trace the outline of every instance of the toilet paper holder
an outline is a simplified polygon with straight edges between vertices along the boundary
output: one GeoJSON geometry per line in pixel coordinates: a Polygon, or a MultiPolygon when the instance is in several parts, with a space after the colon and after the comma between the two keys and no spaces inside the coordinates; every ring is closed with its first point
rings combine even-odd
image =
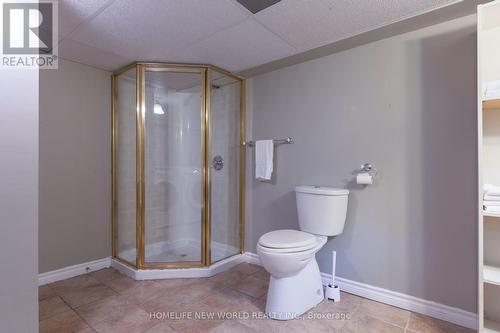
{"type": "Polygon", "coordinates": [[[378,170],[371,164],[373,163],[363,163],[357,173],[367,173],[372,176],[372,177],[377,175],[378,174],[378,170]]]}

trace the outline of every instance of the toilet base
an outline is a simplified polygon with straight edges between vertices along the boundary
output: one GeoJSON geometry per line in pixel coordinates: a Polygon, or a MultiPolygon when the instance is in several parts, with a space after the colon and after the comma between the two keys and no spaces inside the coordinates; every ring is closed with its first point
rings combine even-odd
{"type": "Polygon", "coordinates": [[[297,275],[283,278],[275,278],[271,276],[268,290],[266,308],[266,313],[270,318],[280,320],[289,320],[301,315],[317,305],[324,299],[324,295],[321,277],[317,262],[314,257],[297,275]]]}

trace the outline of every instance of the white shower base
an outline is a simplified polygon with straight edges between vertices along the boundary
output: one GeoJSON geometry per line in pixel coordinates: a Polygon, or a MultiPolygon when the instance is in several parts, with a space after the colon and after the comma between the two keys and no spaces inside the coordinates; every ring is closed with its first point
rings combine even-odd
{"type": "MultiPolygon", "coordinates": [[[[145,257],[146,262],[175,262],[196,261],[200,261],[201,257],[201,245],[199,240],[183,239],[184,240],[157,242],[146,246],[145,257]]],[[[229,245],[212,242],[211,245],[211,250],[212,262],[219,261],[239,253],[239,249],[229,245]]],[[[129,249],[119,253],[119,258],[135,264],[136,256],[136,249],[129,249]]]]}
{"type": "Polygon", "coordinates": [[[113,259],[111,261],[111,266],[130,277],[136,280],[149,280],[158,279],[181,278],[196,278],[209,277],[229,269],[239,264],[248,261],[244,254],[238,254],[219,261],[209,267],[197,268],[162,269],[136,269],[117,260],[113,259]]]}

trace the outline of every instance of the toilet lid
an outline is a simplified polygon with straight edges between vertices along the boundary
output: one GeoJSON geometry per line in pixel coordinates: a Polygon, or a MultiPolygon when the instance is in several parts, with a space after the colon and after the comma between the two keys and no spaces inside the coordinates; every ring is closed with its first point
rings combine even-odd
{"type": "Polygon", "coordinates": [[[294,230],[279,230],[265,233],[259,240],[259,245],[270,248],[281,248],[279,249],[294,248],[312,246],[317,243],[317,238],[313,235],[305,232],[294,230]]]}
{"type": "Polygon", "coordinates": [[[315,194],[319,195],[336,196],[344,196],[349,194],[349,190],[340,188],[327,187],[323,186],[298,186],[296,187],[295,188],[295,192],[300,193],[315,194]]]}

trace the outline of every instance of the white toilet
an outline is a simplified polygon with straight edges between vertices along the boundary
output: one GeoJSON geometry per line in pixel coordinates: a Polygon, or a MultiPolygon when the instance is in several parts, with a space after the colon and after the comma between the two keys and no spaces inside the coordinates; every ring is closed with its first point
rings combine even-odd
{"type": "Polygon", "coordinates": [[[327,241],[327,237],[342,234],[345,223],[349,190],[343,189],[315,186],[299,186],[295,188],[297,208],[300,231],[296,230],[278,230],[267,233],[260,237],[257,247],[257,252],[264,267],[271,275],[267,297],[266,314],[273,319],[284,320],[292,319],[304,313],[315,306],[323,300],[324,296],[321,278],[315,255],[327,241]]]}

